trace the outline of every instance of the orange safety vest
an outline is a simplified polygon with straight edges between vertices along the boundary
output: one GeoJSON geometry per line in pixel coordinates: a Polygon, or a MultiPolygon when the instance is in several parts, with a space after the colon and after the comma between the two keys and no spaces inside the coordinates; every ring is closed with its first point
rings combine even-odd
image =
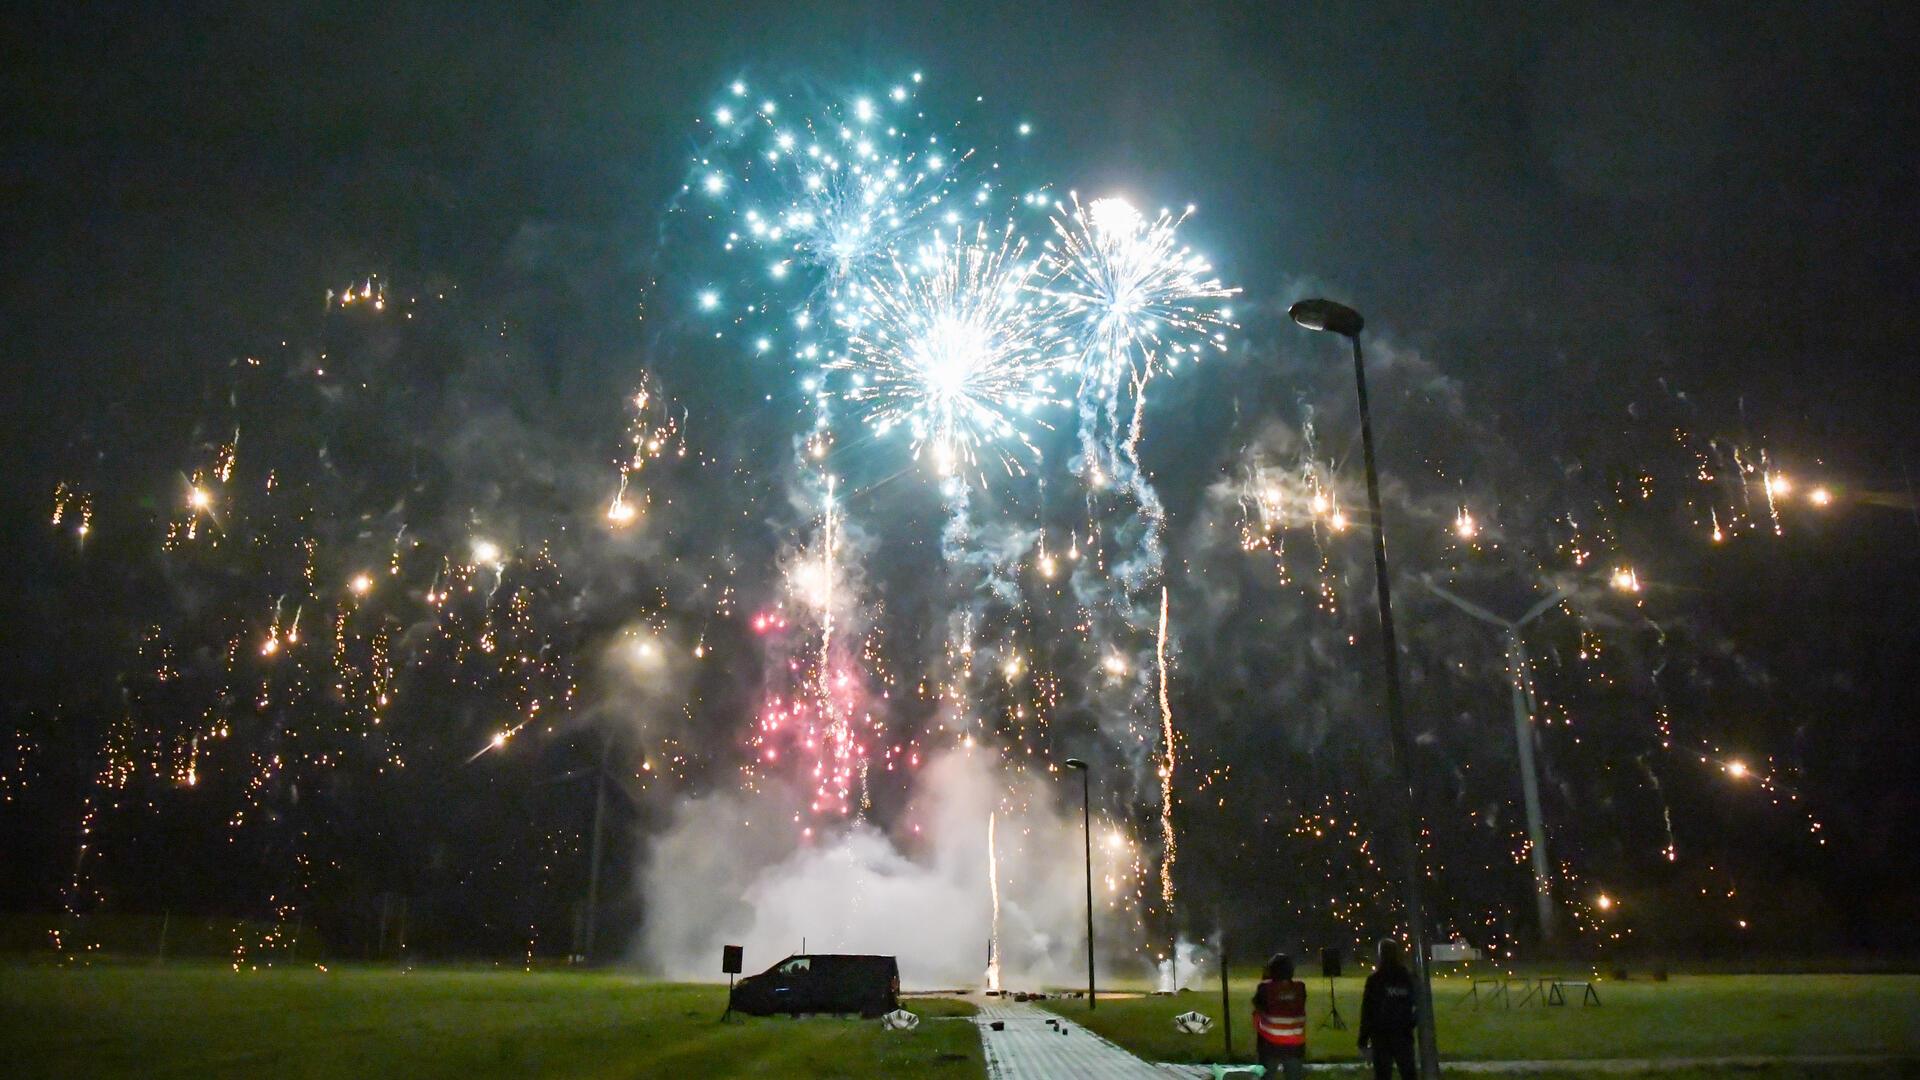
{"type": "Polygon", "coordinates": [[[1306,990],[1303,983],[1290,980],[1285,982],[1263,981],[1256,990],[1254,1020],[1260,1038],[1267,1043],[1284,1046],[1304,1046],[1306,1039],[1306,990]]]}

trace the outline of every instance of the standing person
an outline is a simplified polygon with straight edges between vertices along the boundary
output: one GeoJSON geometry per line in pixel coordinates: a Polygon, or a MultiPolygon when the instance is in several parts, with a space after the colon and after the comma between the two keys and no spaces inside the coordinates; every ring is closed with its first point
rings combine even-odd
{"type": "Polygon", "coordinates": [[[1259,1063],[1265,1068],[1268,1078],[1283,1073],[1287,1080],[1302,1080],[1305,1048],[1307,992],[1304,984],[1293,979],[1294,966],[1290,956],[1276,953],[1267,964],[1263,981],[1258,985],[1253,1001],[1259,1063]]]}
{"type": "Polygon", "coordinates": [[[1413,978],[1405,963],[1399,942],[1392,938],[1383,938],[1378,944],[1376,968],[1366,980],[1358,1032],[1358,1045],[1363,1052],[1371,1051],[1375,1080],[1389,1080],[1397,1063],[1401,1080],[1415,1080],[1414,1036],[1416,1019],[1413,978]]]}

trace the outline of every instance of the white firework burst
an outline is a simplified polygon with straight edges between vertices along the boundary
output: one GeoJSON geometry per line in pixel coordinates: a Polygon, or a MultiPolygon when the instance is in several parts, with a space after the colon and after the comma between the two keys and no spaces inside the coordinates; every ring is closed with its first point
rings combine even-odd
{"type": "Polygon", "coordinates": [[[1045,423],[1034,414],[1055,401],[1052,377],[1071,350],[1042,293],[1032,288],[1038,265],[1025,258],[1026,244],[1010,226],[996,238],[979,227],[971,237],[938,235],[911,260],[894,257],[890,271],[859,287],[859,304],[848,320],[850,335],[846,354],[828,365],[848,375],[837,395],[859,408],[876,436],[904,427],[910,434],[916,459],[925,451],[942,476],[978,472],[984,451],[1010,472],[1025,471],[1016,448],[1038,455],[1029,427],[1045,423]]]}
{"type": "Polygon", "coordinates": [[[1218,304],[1239,292],[1220,283],[1207,260],[1179,243],[1178,230],[1188,213],[1176,216],[1165,210],[1149,219],[1121,197],[1102,198],[1083,205],[1075,195],[1054,218],[1055,237],[1046,243],[1044,294],[1061,305],[1064,316],[1077,322],[1083,350],[1079,362],[1081,379],[1092,388],[1108,390],[1151,373],[1156,366],[1174,367],[1208,349],[1223,349],[1231,312],[1218,304]]]}

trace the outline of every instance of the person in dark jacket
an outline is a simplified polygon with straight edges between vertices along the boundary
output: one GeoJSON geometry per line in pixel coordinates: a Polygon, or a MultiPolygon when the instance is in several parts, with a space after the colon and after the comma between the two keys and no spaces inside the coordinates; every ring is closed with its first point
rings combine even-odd
{"type": "Polygon", "coordinates": [[[1279,953],[1270,959],[1262,982],[1258,985],[1253,1001],[1259,1063],[1264,1067],[1269,1078],[1282,1074],[1289,1080],[1302,1080],[1304,1064],[1307,993],[1304,984],[1294,979],[1294,964],[1289,956],[1279,953]]]}
{"type": "Polygon", "coordinates": [[[1376,1080],[1390,1080],[1396,1063],[1402,1080],[1416,1080],[1414,1037],[1416,1018],[1413,978],[1406,964],[1398,941],[1385,937],[1379,942],[1376,967],[1366,980],[1358,1030],[1358,1045],[1363,1052],[1370,1052],[1376,1080]]]}

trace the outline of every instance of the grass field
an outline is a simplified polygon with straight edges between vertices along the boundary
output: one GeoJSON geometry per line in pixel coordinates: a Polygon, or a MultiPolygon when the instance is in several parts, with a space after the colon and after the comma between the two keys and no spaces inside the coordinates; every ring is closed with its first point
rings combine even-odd
{"type": "Polygon", "coordinates": [[[912,999],[906,1004],[924,1019],[914,1032],[886,1032],[873,1020],[749,1018],[721,1025],[726,988],[655,983],[615,974],[444,970],[298,969],[236,974],[222,966],[96,966],[74,969],[39,966],[0,966],[0,1075],[62,1077],[521,1077],[865,1077],[905,1075],[974,1080],[985,1070],[973,1024],[934,1017],[970,1015],[974,1006],[951,1000],[912,999]]]}
{"type": "MultiPolygon", "coordinates": [[[[1667,982],[1598,982],[1601,1006],[1580,1006],[1577,995],[1564,1007],[1478,1008],[1461,1000],[1470,985],[1460,978],[1435,982],[1436,1013],[1443,1060],[1535,1060],[1715,1057],[1757,1055],[1882,1054],[1920,1061],[1920,976],[1874,975],[1677,976],[1667,982]]],[[[1209,993],[1196,991],[1169,997],[1104,998],[1090,1015],[1083,1000],[1052,1000],[1042,1003],[1152,1061],[1223,1061],[1218,986],[1209,993]],[[1202,1037],[1175,1032],[1172,1016],[1192,1008],[1216,1018],[1215,1030],[1202,1037]]],[[[1357,1060],[1355,1036],[1362,979],[1344,978],[1336,982],[1340,1010],[1350,1029],[1338,1032],[1325,1026],[1328,1005],[1326,980],[1310,980],[1309,1061],[1357,1060]]],[[[1236,1060],[1251,1059],[1250,1003],[1255,980],[1248,978],[1231,982],[1236,1060]]]]}
{"type": "MultiPolygon", "coordinates": [[[[220,966],[99,965],[73,969],[27,965],[0,967],[0,1072],[8,1076],[283,1077],[690,1076],[877,1077],[979,1078],[985,1070],[973,1025],[950,1019],[973,1011],[964,1001],[915,998],[907,1004],[927,1020],[913,1033],[885,1033],[871,1020],[755,1019],[720,1025],[724,988],[657,983],[618,974],[440,969],[304,968],[236,974],[220,966]]],[[[1890,1066],[1661,1071],[1664,1080],[1793,1080],[1836,1075],[1881,1078],[1920,1075],[1920,976],[1679,976],[1667,982],[1602,982],[1600,1007],[1478,1009],[1458,1002],[1467,984],[1447,979],[1436,985],[1443,1052],[1451,1059],[1560,1060],[1826,1054],[1885,1054],[1902,1060],[1890,1066]]],[[[1177,1034],[1170,1017],[1189,1008],[1220,1016],[1219,992],[1104,1000],[1090,1018],[1082,1000],[1044,1003],[1153,1061],[1212,1061],[1221,1057],[1220,1027],[1203,1037],[1177,1034]]],[[[1321,1061],[1355,1061],[1353,1033],[1325,1028],[1325,981],[1315,980],[1309,1058],[1321,1061]]],[[[1237,1057],[1249,1056],[1251,979],[1235,979],[1232,989],[1237,1057]]],[[[1342,1014],[1356,1022],[1360,979],[1339,980],[1342,1014]]]]}

